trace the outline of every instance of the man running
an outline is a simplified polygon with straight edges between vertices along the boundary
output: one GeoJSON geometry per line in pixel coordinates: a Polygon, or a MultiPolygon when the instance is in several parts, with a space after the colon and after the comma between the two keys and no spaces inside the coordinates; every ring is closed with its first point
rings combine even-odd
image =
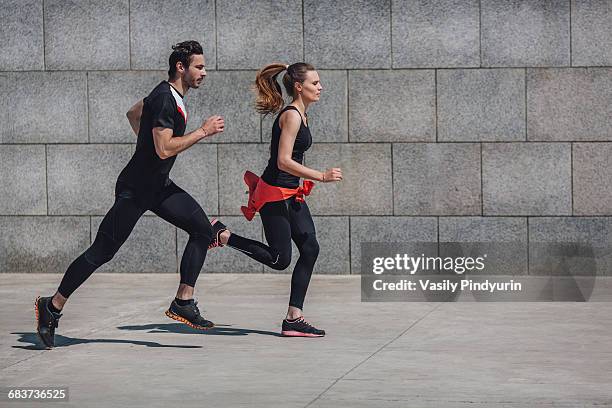
{"type": "Polygon", "coordinates": [[[69,266],[55,294],[49,297],[37,297],[35,304],[38,334],[47,349],[54,346],[54,333],[63,308],[70,295],[98,268],[111,260],[128,237],[141,216],[148,210],[187,232],[189,237],[180,265],[180,284],[175,298],[166,312],[167,316],[198,329],[213,328],[213,323],[203,318],[193,298],[194,287],[215,232],[204,211],[196,201],[169,178],[169,174],[178,154],[201,140],[224,130],[224,122],[221,116],[211,116],[197,129],[185,135],[187,114],[182,98],[190,88],[198,88],[206,75],[205,62],[201,45],[195,41],[186,41],[172,47],[173,51],[169,59],[169,79],[156,86],[148,96],[134,105],[126,114],[137,137],[137,143],[134,155],[118,177],[115,189],[115,202],[101,223],[93,244],[69,266]]]}

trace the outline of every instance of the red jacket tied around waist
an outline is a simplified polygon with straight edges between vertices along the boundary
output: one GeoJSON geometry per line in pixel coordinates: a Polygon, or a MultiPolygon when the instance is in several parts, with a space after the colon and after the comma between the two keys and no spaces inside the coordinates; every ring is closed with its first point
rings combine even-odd
{"type": "Polygon", "coordinates": [[[241,206],[241,210],[247,220],[251,221],[259,210],[268,202],[282,201],[295,195],[295,201],[304,202],[304,196],[308,196],[314,187],[314,183],[309,180],[304,180],[302,186],[295,188],[287,188],[269,185],[259,177],[250,171],[246,171],[244,175],[244,180],[249,189],[248,206],[241,206]]]}

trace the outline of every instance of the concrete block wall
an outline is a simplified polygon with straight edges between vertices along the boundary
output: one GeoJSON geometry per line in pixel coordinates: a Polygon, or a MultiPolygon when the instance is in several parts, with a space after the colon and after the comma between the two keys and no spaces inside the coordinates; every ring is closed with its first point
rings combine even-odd
{"type": "MultiPolygon", "coordinates": [[[[123,114],[165,77],[170,45],[189,38],[202,42],[209,73],[202,89],[189,91],[186,100],[191,130],[213,113],[226,117],[226,132],[198,145],[179,156],[171,177],[198,200],[208,214],[221,216],[236,231],[257,239],[264,238],[260,221],[246,222],[238,212],[246,197],[241,177],[246,168],[261,173],[267,161],[272,120],[255,113],[250,87],[257,69],[267,63],[306,61],[318,68],[324,89],[321,101],[308,112],[315,143],[306,156],[306,164],[316,168],[342,166],[346,180],[338,184],[318,184],[309,200],[322,249],[315,273],[360,273],[360,242],[463,241],[514,242],[521,248],[503,259],[498,270],[526,274],[541,269],[548,255],[542,242],[577,242],[604,248],[612,243],[612,3],[608,0],[335,0],[186,0],[177,14],[168,0],[0,0],[0,96],[0,272],[62,272],[92,242],[103,214],[111,207],[115,179],[133,152],[135,139],[123,114]]],[[[115,259],[101,270],[112,272],[177,272],[187,234],[147,213],[115,259]]],[[[228,248],[210,254],[204,272],[273,272],[228,248]]],[[[611,274],[612,259],[606,251],[598,249],[600,273],[611,274]]]]}

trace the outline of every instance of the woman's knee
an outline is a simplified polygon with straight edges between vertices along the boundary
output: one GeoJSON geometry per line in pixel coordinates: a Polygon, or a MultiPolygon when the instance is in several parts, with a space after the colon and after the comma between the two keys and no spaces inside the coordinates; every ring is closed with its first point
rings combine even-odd
{"type": "Polygon", "coordinates": [[[284,270],[288,268],[291,262],[291,255],[285,252],[278,252],[275,254],[275,258],[270,261],[269,266],[274,269],[277,270],[284,270]]]}
{"type": "Polygon", "coordinates": [[[298,248],[301,256],[310,259],[313,263],[317,259],[320,249],[320,247],[316,235],[312,234],[308,234],[308,235],[302,244],[298,248]]]}

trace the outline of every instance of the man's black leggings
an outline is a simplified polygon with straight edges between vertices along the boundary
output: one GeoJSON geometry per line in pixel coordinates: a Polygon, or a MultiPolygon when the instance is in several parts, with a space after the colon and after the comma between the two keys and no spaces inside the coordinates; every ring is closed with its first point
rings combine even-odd
{"type": "Polygon", "coordinates": [[[118,181],[116,187],[114,204],[102,221],[93,244],[70,265],[61,282],[58,290],[61,295],[67,298],[99,267],[112,259],[129,236],[140,217],[148,210],[152,211],[163,219],[184,230],[189,234],[189,239],[183,254],[180,267],[180,282],[193,287],[198,277],[206,256],[208,246],[212,239],[213,229],[205,213],[198,203],[186,192],[172,182],[151,199],[144,200],[141,195],[118,181]]]}
{"type": "Polygon", "coordinates": [[[304,300],[313,270],[319,251],[319,247],[311,214],[306,202],[296,202],[293,196],[287,200],[267,203],[261,208],[260,213],[268,246],[260,242],[248,239],[232,233],[227,245],[244,253],[250,257],[276,270],[286,269],[290,265],[292,252],[291,239],[295,242],[300,254],[292,274],[290,300],[288,305],[303,309],[304,300]]]}

